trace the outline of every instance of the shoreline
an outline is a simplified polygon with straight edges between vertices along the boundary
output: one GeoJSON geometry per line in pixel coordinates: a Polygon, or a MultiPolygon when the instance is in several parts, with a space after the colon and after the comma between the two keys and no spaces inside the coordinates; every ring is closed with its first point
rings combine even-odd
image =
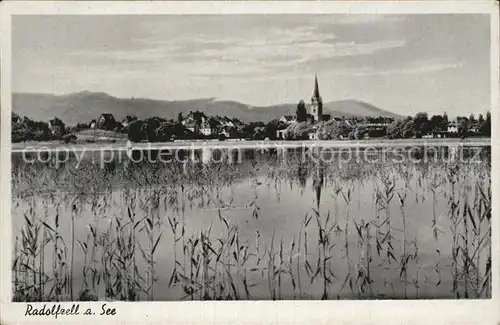
{"type": "Polygon", "coordinates": [[[470,147],[479,146],[491,146],[491,138],[475,138],[467,139],[450,138],[446,139],[397,139],[363,140],[307,140],[301,141],[279,140],[247,140],[222,141],[212,140],[191,140],[171,142],[153,142],[131,143],[131,147],[126,145],[129,143],[125,141],[110,143],[88,144],[73,144],[37,142],[23,143],[12,143],[11,152],[21,152],[41,150],[48,151],[60,149],[77,151],[82,150],[139,150],[184,149],[204,149],[202,148],[226,149],[237,147],[241,149],[289,149],[303,147],[323,147],[350,148],[357,147],[361,148],[372,147],[380,147],[384,146],[391,147],[420,146],[424,146],[433,145],[437,146],[458,145],[470,147]]]}

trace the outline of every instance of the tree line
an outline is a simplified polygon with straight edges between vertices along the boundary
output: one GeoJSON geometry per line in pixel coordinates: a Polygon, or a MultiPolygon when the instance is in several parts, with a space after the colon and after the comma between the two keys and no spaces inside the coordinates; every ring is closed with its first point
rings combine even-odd
{"type": "Polygon", "coordinates": [[[293,140],[301,140],[310,138],[310,133],[315,133],[318,140],[345,139],[386,138],[390,139],[421,138],[426,136],[431,137],[458,137],[462,138],[476,136],[491,137],[491,114],[487,111],[486,116],[480,114],[476,117],[473,113],[469,117],[461,116],[457,117],[456,121],[450,121],[447,114],[430,116],[426,113],[418,113],[414,116],[409,116],[405,118],[397,119],[379,116],[373,117],[343,117],[339,120],[315,123],[307,112],[304,101],[301,100],[297,105],[296,116],[297,123],[288,126],[286,134],[286,139],[293,140]],[[344,123],[347,119],[352,123],[344,123]],[[374,124],[383,124],[380,126],[372,125],[374,124]]]}
{"type": "MultiPolygon", "coordinates": [[[[203,135],[199,129],[189,129],[182,123],[184,119],[180,113],[176,120],[156,117],[135,120],[125,127],[116,128],[116,131],[122,134],[132,141],[164,142],[179,139],[216,139],[235,138],[257,140],[268,139],[272,140],[279,139],[278,130],[286,130],[284,140],[305,140],[310,138],[311,133],[315,133],[318,140],[344,139],[386,138],[390,139],[421,138],[425,136],[442,137],[452,137],[491,136],[491,114],[463,117],[458,117],[455,124],[449,120],[446,113],[429,117],[427,113],[418,113],[414,116],[398,119],[387,117],[371,117],[343,118],[318,123],[311,120],[305,109],[305,105],[302,101],[297,105],[296,123],[287,123],[277,118],[268,122],[253,122],[245,123],[236,119],[232,119],[235,123],[230,127],[217,127],[211,135],[203,135]],[[378,123],[384,125],[379,127],[365,126],[378,123]],[[348,119],[352,123],[345,123],[348,119]]],[[[56,135],[52,132],[47,122],[35,121],[25,117],[21,119],[13,112],[12,135],[12,142],[63,140],[67,142],[75,140],[79,131],[91,128],[89,124],[83,123],[64,129],[62,133],[56,135]]],[[[222,117],[212,117],[220,121],[222,117]]],[[[207,118],[202,112],[196,112],[207,118]]]]}

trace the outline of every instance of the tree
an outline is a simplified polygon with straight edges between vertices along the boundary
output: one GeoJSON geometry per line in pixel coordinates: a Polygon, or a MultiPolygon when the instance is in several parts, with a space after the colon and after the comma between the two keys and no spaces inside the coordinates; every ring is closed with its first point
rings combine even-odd
{"type": "Polygon", "coordinates": [[[149,118],[144,121],[145,123],[146,133],[145,135],[147,140],[151,142],[157,142],[157,130],[162,124],[165,120],[158,117],[152,117],[150,118],[149,118]]]}
{"type": "Polygon", "coordinates": [[[414,138],[412,137],[416,136],[415,127],[415,122],[413,118],[411,117],[406,118],[401,124],[401,137],[404,138],[408,139],[409,138],[414,138]]]}
{"type": "Polygon", "coordinates": [[[170,141],[170,140],[175,133],[175,125],[169,122],[162,122],[159,127],[155,130],[155,140],[159,142],[163,142],[170,141]]]}
{"type": "Polygon", "coordinates": [[[364,139],[365,135],[367,134],[367,130],[363,128],[357,128],[355,132],[354,133],[354,137],[356,140],[360,140],[364,139]]]}
{"type": "Polygon", "coordinates": [[[446,112],[446,110],[443,115],[442,126],[441,125],[442,130],[447,131],[448,129],[449,121],[448,116],[446,112]]]}
{"type": "Polygon", "coordinates": [[[443,116],[439,115],[433,115],[430,120],[429,123],[429,131],[433,133],[439,132],[442,131],[446,131],[446,128],[443,121],[445,121],[444,120],[443,116]]]}
{"type": "Polygon", "coordinates": [[[238,131],[241,135],[242,138],[251,138],[253,134],[253,130],[254,128],[252,124],[251,123],[249,124],[245,124],[241,125],[238,131]]]}
{"type": "Polygon", "coordinates": [[[75,134],[71,133],[69,134],[65,134],[67,135],[62,136],[62,140],[66,143],[72,143],[76,142],[77,138],[77,136],[75,134]]]}
{"type": "Polygon", "coordinates": [[[332,140],[340,138],[340,134],[341,135],[345,132],[345,128],[343,124],[335,121],[330,121],[328,122],[322,123],[318,128],[317,132],[318,134],[318,138],[321,140],[332,140]]]}
{"type": "Polygon", "coordinates": [[[141,120],[136,120],[129,124],[128,129],[128,139],[133,142],[139,142],[145,139],[145,131],[144,133],[145,126],[145,122],[141,120]]]}
{"type": "Polygon", "coordinates": [[[387,130],[387,134],[390,139],[394,139],[401,138],[402,136],[401,132],[401,128],[402,120],[396,120],[398,121],[394,121],[388,126],[387,130]]]}
{"type": "Polygon", "coordinates": [[[430,125],[427,113],[417,113],[415,116],[413,124],[415,132],[416,137],[419,138],[428,133],[430,129],[429,126],[430,125]]]}
{"type": "Polygon", "coordinates": [[[308,123],[304,122],[299,122],[301,123],[296,123],[289,126],[287,133],[287,137],[292,140],[307,140],[308,138],[309,133],[313,131],[312,125],[308,123]]]}
{"type": "Polygon", "coordinates": [[[467,118],[465,117],[459,117],[461,118],[457,118],[458,122],[458,127],[457,125],[458,133],[459,137],[463,139],[468,136],[470,127],[470,124],[467,118]]]}
{"type": "Polygon", "coordinates": [[[473,125],[476,121],[475,116],[474,114],[470,114],[469,119],[470,126],[471,125],[473,125]]]}
{"type": "Polygon", "coordinates": [[[255,140],[264,140],[266,136],[265,127],[266,126],[258,126],[253,130],[252,139],[255,140]]]}
{"type": "MultiPolygon", "coordinates": [[[[53,137],[49,128],[48,123],[40,121],[34,121],[26,117],[24,117],[21,122],[15,123],[12,124],[11,135],[12,142],[33,141],[44,141],[51,140],[53,137]]],[[[18,121],[16,116],[12,115],[18,121]]]]}
{"type": "Polygon", "coordinates": [[[89,128],[89,124],[87,123],[77,123],[76,128],[75,126],[76,131],[79,131],[84,130],[89,128]]]}
{"type": "Polygon", "coordinates": [[[307,118],[307,113],[305,104],[303,100],[301,99],[298,103],[296,112],[297,122],[305,122],[307,118]]]}
{"type": "Polygon", "coordinates": [[[491,136],[491,114],[488,110],[486,117],[485,126],[485,135],[490,136],[491,136]]]}
{"type": "MultiPolygon", "coordinates": [[[[486,119],[481,123],[480,121],[478,126],[479,130],[479,133],[483,136],[487,136],[487,137],[491,136],[491,116],[490,112],[487,112],[486,117],[486,119]]],[[[479,116],[480,120],[482,115],[479,116]]]]}
{"type": "Polygon", "coordinates": [[[478,124],[481,125],[485,122],[485,120],[483,114],[479,114],[478,119],[478,124]]]}
{"type": "Polygon", "coordinates": [[[287,124],[277,119],[275,119],[266,124],[265,131],[266,137],[268,137],[273,140],[277,138],[277,131],[283,129],[287,127],[287,124]]]}

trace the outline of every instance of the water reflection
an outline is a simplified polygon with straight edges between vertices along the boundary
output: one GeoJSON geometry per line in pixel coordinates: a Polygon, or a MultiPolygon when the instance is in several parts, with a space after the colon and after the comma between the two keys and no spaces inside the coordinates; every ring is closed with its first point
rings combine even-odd
{"type": "MultiPolygon", "coordinates": [[[[416,298],[456,298],[466,291],[475,293],[455,271],[453,252],[458,242],[449,226],[455,223],[453,206],[470,208],[474,219],[487,204],[480,193],[490,193],[489,155],[483,155],[480,164],[448,163],[441,161],[414,164],[361,161],[333,158],[319,149],[310,150],[262,151],[249,150],[238,152],[241,162],[219,151],[212,152],[215,159],[205,164],[201,158],[203,151],[177,151],[182,160],[165,163],[151,162],[162,153],[138,151],[131,153],[132,157],[108,154],[104,163],[97,160],[98,156],[76,156],[60,164],[61,156],[49,163],[24,163],[17,155],[12,156],[13,234],[19,238],[26,219],[43,220],[55,229],[54,217],[58,218],[60,236],[69,245],[73,228],[76,240],[87,243],[106,256],[111,248],[120,256],[129,241],[136,243],[134,264],[143,275],[155,268],[154,295],[138,290],[137,295],[125,295],[113,285],[140,287],[127,282],[135,272],[114,257],[95,263],[96,272],[109,271],[114,281],[106,288],[93,289],[96,296],[114,299],[133,296],[143,300],[216,299],[300,299],[397,298],[406,296],[416,298]],[[400,260],[407,260],[407,279],[402,280],[400,260]],[[436,240],[430,227],[434,223],[442,232],[436,240]],[[91,227],[103,244],[93,244],[91,227]],[[199,294],[198,281],[211,289],[199,294]],[[405,240],[409,251],[404,257],[400,246],[405,240]],[[158,255],[148,257],[156,242],[158,255]],[[398,194],[407,198],[402,210],[398,194]],[[408,223],[403,225],[402,212],[408,223]],[[192,261],[193,273],[187,265],[192,261]],[[389,217],[391,226],[383,219],[389,217]],[[72,228],[73,215],[76,225],[72,228]]],[[[91,267],[89,260],[76,243],[74,255],[76,288],[84,287],[91,278],[82,269],[91,267]]],[[[480,273],[484,275],[490,247],[485,247],[480,254],[480,273]]],[[[47,246],[47,270],[52,269],[52,246],[47,246]]],[[[489,229],[488,217],[480,220],[482,231],[489,229]]],[[[478,243],[473,231],[469,228],[470,243],[478,243]]],[[[457,233],[473,225],[459,223],[457,233]]],[[[487,290],[479,296],[489,296],[487,290]]]]}

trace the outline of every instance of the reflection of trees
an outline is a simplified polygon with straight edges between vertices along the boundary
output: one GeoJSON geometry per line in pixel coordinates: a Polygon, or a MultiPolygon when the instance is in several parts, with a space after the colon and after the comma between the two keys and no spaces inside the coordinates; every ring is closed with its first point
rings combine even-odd
{"type": "Polygon", "coordinates": [[[305,189],[307,181],[308,175],[308,167],[303,163],[299,163],[298,167],[297,168],[297,176],[299,183],[299,185],[302,190],[305,189]]]}
{"type": "MultiPolygon", "coordinates": [[[[416,174],[425,178],[429,172],[442,164],[439,160],[431,164],[414,164],[402,163],[398,164],[358,162],[354,160],[341,164],[334,162],[318,162],[308,159],[304,160],[300,152],[290,153],[285,160],[274,155],[262,155],[249,159],[243,159],[242,164],[224,163],[203,164],[190,161],[191,151],[179,152],[178,157],[187,159],[186,163],[172,161],[168,164],[156,163],[148,163],[148,153],[142,152],[146,159],[140,159],[141,150],[134,150],[132,154],[138,163],[126,159],[113,161],[104,165],[94,164],[89,160],[82,161],[77,170],[71,160],[57,169],[50,165],[40,163],[24,164],[20,155],[12,155],[12,189],[16,194],[27,195],[40,188],[52,191],[67,189],[72,192],[85,193],[126,186],[139,189],[159,186],[163,188],[180,187],[185,189],[191,186],[190,199],[194,199],[196,194],[200,197],[215,196],[215,202],[219,202],[217,197],[221,189],[228,188],[236,189],[239,182],[246,182],[250,172],[267,179],[265,183],[272,184],[277,196],[281,194],[282,185],[298,186],[302,193],[313,190],[318,207],[323,194],[323,187],[327,187],[327,194],[334,188],[349,189],[361,189],[388,173],[397,179],[406,180],[413,179],[416,174]],[[308,178],[312,181],[312,187],[307,186],[308,178]]],[[[486,164],[491,162],[491,151],[485,152],[481,157],[486,164]]],[[[150,157],[155,157],[156,153],[152,151],[150,157]]],[[[467,157],[469,153],[463,153],[467,157]]]]}
{"type": "Polygon", "coordinates": [[[324,167],[323,163],[320,162],[314,166],[313,175],[313,187],[316,197],[317,210],[319,211],[319,209],[321,198],[322,189],[324,184],[324,167]]]}

